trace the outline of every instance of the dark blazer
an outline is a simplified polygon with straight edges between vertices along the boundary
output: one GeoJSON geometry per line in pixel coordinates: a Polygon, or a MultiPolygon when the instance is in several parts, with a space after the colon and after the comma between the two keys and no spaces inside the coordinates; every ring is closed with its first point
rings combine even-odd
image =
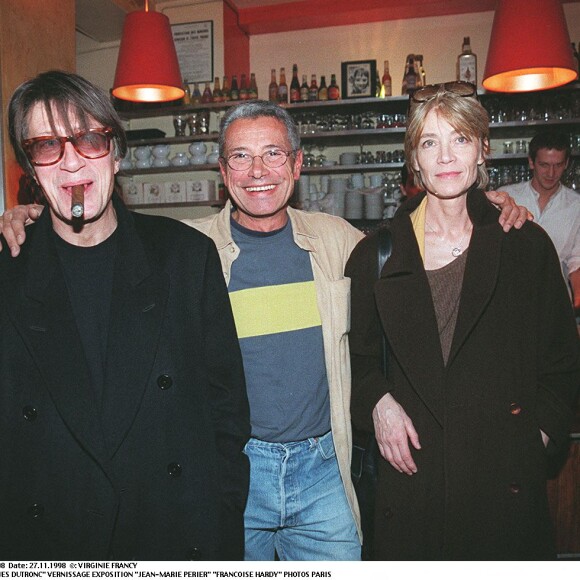
{"type": "Polygon", "coordinates": [[[374,235],[362,241],[351,256],[346,272],[352,279],[352,318],[350,338],[353,377],[352,412],[355,425],[372,431],[372,409],[385,393],[390,391],[412,419],[423,449],[412,451],[419,471],[411,477],[396,471],[387,461],[381,461],[375,532],[377,559],[541,559],[555,556],[546,493],[546,455],[566,446],[574,401],[580,379],[578,337],[569,300],[554,247],[542,229],[531,223],[505,234],[498,223],[498,213],[480,191],[468,193],[468,209],[474,228],[467,259],[457,321],[448,364],[444,366],[430,289],[409,216],[425,195],[410,200],[392,223],[393,254],[375,283],[376,241],[374,235]],[[391,352],[388,380],[380,372],[380,326],[385,328],[391,352]],[[542,444],[540,428],[552,438],[547,451],[542,444]]]}
{"type": "Polygon", "coordinates": [[[0,257],[0,558],[7,560],[40,560],[107,559],[136,560],[243,559],[243,520],[250,470],[243,449],[251,431],[241,357],[229,301],[215,245],[206,236],[174,220],[130,213],[116,200],[118,242],[114,273],[104,391],[101,409],[96,405],[81,344],[54,241],[49,211],[45,211],[37,224],[27,228],[27,240],[16,260],[3,251],[0,257]]]}

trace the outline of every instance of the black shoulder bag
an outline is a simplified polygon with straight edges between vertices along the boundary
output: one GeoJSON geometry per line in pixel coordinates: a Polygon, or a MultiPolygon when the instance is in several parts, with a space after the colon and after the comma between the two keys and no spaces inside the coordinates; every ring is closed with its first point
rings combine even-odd
{"type": "MultiPolygon", "coordinates": [[[[353,428],[353,448],[351,466],[351,475],[358,501],[361,518],[361,525],[363,533],[362,560],[373,560],[374,532],[374,518],[376,487],[378,475],[378,464],[380,457],[380,452],[374,434],[369,434],[353,428]]],[[[378,242],[377,265],[377,278],[379,278],[384,265],[392,251],[392,243],[390,231],[386,228],[381,228],[377,233],[378,242]]],[[[387,372],[387,364],[388,350],[386,338],[383,333],[382,342],[382,369],[385,376],[387,372]]]]}

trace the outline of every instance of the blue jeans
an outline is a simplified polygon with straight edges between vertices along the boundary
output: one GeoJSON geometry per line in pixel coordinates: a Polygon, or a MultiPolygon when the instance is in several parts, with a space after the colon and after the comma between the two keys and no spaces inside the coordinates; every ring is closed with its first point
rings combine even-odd
{"type": "Polygon", "coordinates": [[[250,489],[245,515],[245,560],[274,560],[276,552],[280,560],[360,560],[361,548],[353,516],[346,498],[336,458],[331,432],[321,437],[287,443],[269,443],[251,438],[244,449],[250,461],[250,489]]]}

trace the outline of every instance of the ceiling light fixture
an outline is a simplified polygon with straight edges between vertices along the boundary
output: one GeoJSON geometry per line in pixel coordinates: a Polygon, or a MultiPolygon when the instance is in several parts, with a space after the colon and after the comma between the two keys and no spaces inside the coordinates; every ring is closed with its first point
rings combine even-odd
{"type": "Polygon", "coordinates": [[[553,88],[569,83],[578,77],[561,0],[498,0],[494,18],[483,83],[484,88],[491,91],[508,92],[526,92],[553,88]]]}
{"type": "Polygon", "coordinates": [[[184,94],[179,66],[169,20],[164,14],[149,10],[148,0],[145,1],[145,11],[135,11],[127,14],[124,24],[112,94],[117,98],[137,102],[164,102],[182,98],[184,94]]]}

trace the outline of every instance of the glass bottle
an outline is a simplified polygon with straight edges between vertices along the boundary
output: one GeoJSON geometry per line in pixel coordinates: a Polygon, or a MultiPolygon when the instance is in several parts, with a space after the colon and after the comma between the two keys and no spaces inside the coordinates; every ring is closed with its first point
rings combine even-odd
{"type": "Polygon", "coordinates": [[[389,70],[389,61],[385,59],[384,64],[384,70],[383,75],[381,81],[382,85],[381,90],[381,98],[392,96],[392,79],[389,70]]]}
{"type": "Polygon", "coordinates": [[[224,102],[227,102],[231,100],[231,92],[229,80],[228,76],[224,75],[223,79],[222,92],[222,98],[224,102]]]}
{"type": "Polygon", "coordinates": [[[205,86],[204,90],[202,94],[201,102],[204,103],[209,103],[213,101],[213,97],[212,92],[209,81],[207,81],[206,83],[205,81],[205,86]]]}
{"type": "Polygon", "coordinates": [[[271,81],[268,88],[269,101],[277,102],[278,86],[276,79],[276,70],[271,68],[271,81]]]}
{"type": "Polygon", "coordinates": [[[457,62],[457,80],[469,82],[477,85],[477,57],[471,50],[470,41],[470,37],[464,37],[462,48],[462,52],[458,55],[457,62]]]}
{"type": "Polygon", "coordinates": [[[216,76],[214,80],[214,86],[212,94],[212,98],[213,102],[222,102],[223,100],[223,95],[221,90],[220,85],[219,77],[216,76]]]}
{"type": "Polygon", "coordinates": [[[312,74],[311,77],[311,81],[309,89],[309,93],[308,100],[311,101],[316,101],[318,98],[318,86],[316,76],[316,74],[312,74]]]}
{"type": "Polygon", "coordinates": [[[251,99],[258,99],[258,89],[256,80],[255,73],[251,73],[250,76],[250,82],[248,92],[248,98],[251,99]]]}
{"type": "Polygon", "coordinates": [[[298,73],[297,64],[293,64],[293,69],[292,78],[290,86],[290,102],[295,103],[300,101],[300,83],[298,77],[298,73]]]}
{"type": "Polygon", "coordinates": [[[278,85],[277,99],[278,103],[288,103],[288,87],[286,82],[285,71],[285,67],[280,67],[280,81],[278,85]]]}
{"type": "Polygon", "coordinates": [[[331,74],[331,82],[328,88],[328,99],[331,100],[339,100],[340,98],[340,90],[336,81],[336,76],[335,74],[331,74]]]}
{"type": "Polygon", "coordinates": [[[427,85],[426,80],[426,72],[423,66],[423,55],[416,55],[416,58],[419,62],[419,72],[422,86],[426,86],[427,85]]]}
{"type": "Polygon", "coordinates": [[[240,99],[238,84],[236,75],[232,76],[231,90],[230,92],[232,101],[236,101],[240,99]]]}
{"type": "Polygon", "coordinates": [[[326,83],[325,75],[322,75],[320,84],[318,92],[318,100],[321,101],[327,101],[328,99],[328,89],[326,83]]]}
{"type": "Polygon", "coordinates": [[[183,102],[184,105],[189,105],[191,102],[191,92],[189,84],[186,78],[183,81],[183,87],[184,91],[183,102]]]}
{"type": "Polygon", "coordinates": [[[422,84],[422,80],[419,67],[419,55],[414,55],[414,69],[416,80],[416,88],[423,86],[422,84]]]}
{"type": "Polygon", "coordinates": [[[308,101],[309,89],[307,81],[307,75],[303,73],[302,78],[302,83],[300,89],[300,101],[304,102],[308,101]]]}
{"type": "Polygon", "coordinates": [[[407,58],[407,63],[405,69],[402,85],[401,95],[405,95],[415,90],[417,83],[417,79],[416,74],[414,68],[414,55],[410,54],[407,58]]]}
{"type": "Polygon", "coordinates": [[[249,96],[246,73],[242,73],[241,76],[240,86],[239,91],[239,99],[242,100],[247,100],[249,96]]]}
{"type": "Polygon", "coordinates": [[[194,104],[200,104],[202,95],[201,94],[198,83],[194,81],[193,88],[191,99],[191,103],[194,104]]]}

